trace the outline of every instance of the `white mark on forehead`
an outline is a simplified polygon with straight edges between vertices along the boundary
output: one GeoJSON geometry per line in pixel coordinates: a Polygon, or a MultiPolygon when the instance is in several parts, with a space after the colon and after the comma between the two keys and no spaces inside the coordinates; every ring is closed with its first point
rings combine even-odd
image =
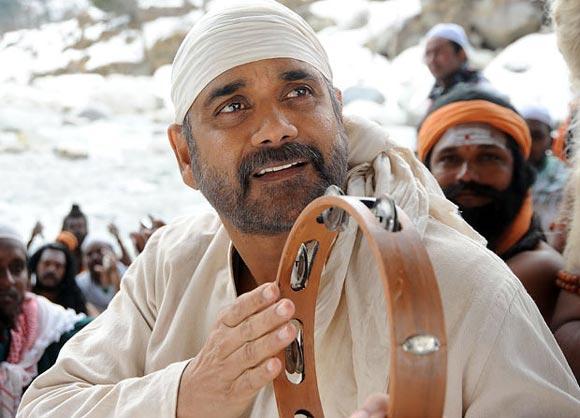
{"type": "Polygon", "coordinates": [[[487,145],[494,146],[507,150],[507,146],[508,136],[503,132],[488,124],[482,123],[467,123],[457,125],[448,129],[437,144],[438,148],[456,147],[472,145],[487,145]]]}

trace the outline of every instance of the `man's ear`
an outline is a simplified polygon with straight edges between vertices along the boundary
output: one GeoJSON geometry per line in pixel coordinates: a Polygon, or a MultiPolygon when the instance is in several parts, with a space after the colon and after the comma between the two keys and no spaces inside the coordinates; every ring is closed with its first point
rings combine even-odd
{"type": "Polygon", "coordinates": [[[342,91],[339,89],[335,87],[334,88],[334,94],[337,100],[340,105],[342,111],[343,103],[343,98],[342,91]]]}
{"type": "Polygon", "coordinates": [[[172,124],[168,128],[167,133],[169,141],[175,155],[181,174],[183,180],[185,184],[197,190],[197,183],[193,177],[189,147],[185,136],[182,131],[182,125],[172,124]]]}
{"type": "Polygon", "coordinates": [[[468,60],[467,54],[463,48],[461,48],[458,53],[460,59],[462,63],[466,64],[468,60]]]}

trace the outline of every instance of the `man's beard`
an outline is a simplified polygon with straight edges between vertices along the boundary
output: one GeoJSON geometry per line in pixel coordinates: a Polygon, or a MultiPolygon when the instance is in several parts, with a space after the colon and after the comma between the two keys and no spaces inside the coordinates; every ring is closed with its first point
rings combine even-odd
{"type": "Polygon", "coordinates": [[[9,330],[13,328],[16,324],[16,320],[21,311],[23,299],[23,296],[15,290],[11,289],[5,292],[8,296],[9,295],[13,302],[12,304],[4,304],[0,309],[0,327],[4,327],[9,330]]]}
{"type": "Polygon", "coordinates": [[[199,189],[219,214],[229,220],[237,229],[246,234],[273,235],[289,231],[300,213],[312,200],[324,194],[327,187],[333,184],[342,187],[346,181],[347,167],[347,144],[346,133],[341,129],[331,152],[330,161],[326,162],[320,150],[316,147],[295,142],[288,142],[276,148],[265,148],[245,157],[238,168],[237,184],[232,184],[225,174],[203,165],[192,155],[193,174],[197,181],[199,189]],[[310,163],[302,170],[308,170],[311,165],[318,177],[313,181],[301,173],[290,179],[272,184],[261,184],[261,199],[251,199],[249,195],[253,173],[267,164],[300,160],[310,163]]]}
{"type": "MultiPolygon", "coordinates": [[[[47,285],[42,282],[44,281],[40,279],[38,275],[37,274],[37,279],[35,285],[35,289],[38,290],[53,291],[59,289],[64,278],[57,282],[53,285],[47,285]]],[[[57,278],[55,274],[51,273],[46,273],[43,277],[43,279],[49,277],[57,278]]]]}
{"type": "Polygon", "coordinates": [[[499,191],[492,187],[473,182],[463,182],[461,181],[453,185],[443,188],[444,193],[447,198],[458,205],[460,211],[463,218],[479,233],[487,239],[489,245],[495,246],[499,237],[504,233],[516,217],[525,199],[525,195],[516,190],[513,183],[505,191],[499,191]],[[487,197],[492,199],[491,203],[477,207],[464,207],[457,202],[456,197],[463,191],[470,191],[480,196],[487,197]]]}

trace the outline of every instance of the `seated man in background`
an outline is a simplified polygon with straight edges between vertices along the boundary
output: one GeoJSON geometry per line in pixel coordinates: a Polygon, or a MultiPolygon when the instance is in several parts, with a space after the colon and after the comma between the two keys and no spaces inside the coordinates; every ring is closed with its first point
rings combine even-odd
{"type": "Polygon", "coordinates": [[[77,283],[88,303],[96,308],[96,312],[91,312],[91,314],[98,314],[105,310],[112,299],[119,290],[120,286],[121,278],[127,268],[120,262],[119,262],[114,250],[114,245],[107,236],[88,235],[83,244],[83,250],[87,270],[80,273],[76,278],[77,283]]]}
{"type": "Polygon", "coordinates": [[[550,225],[555,221],[562,200],[563,192],[569,173],[567,166],[551,153],[552,141],[551,133],[553,124],[548,109],[540,105],[528,105],[520,109],[520,113],[528,125],[532,140],[531,150],[529,161],[536,170],[536,180],[532,188],[534,212],[538,217],[543,231],[547,234],[551,231],[550,225]]]}
{"type": "Polygon", "coordinates": [[[450,91],[453,87],[459,83],[475,84],[482,86],[490,83],[478,71],[470,68],[468,64],[467,50],[470,48],[469,41],[463,28],[457,24],[449,23],[444,23],[435,25],[426,35],[427,40],[425,52],[424,56],[424,60],[430,71],[435,78],[435,83],[429,95],[429,99],[433,101],[450,91]]]}
{"type": "Polygon", "coordinates": [[[35,276],[35,280],[32,290],[35,293],[44,296],[52,302],[60,305],[66,308],[71,308],[78,313],[87,313],[86,301],[75,280],[74,267],[73,260],[67,248],[62,243],[50,243],[42,246],[30,257],[29,266],[29,271],[35,276]]]}
{"type": "Polygon", "coordinates": [[[534,180],[534,173],[526,161],[531,149],[531,140],[529,130],[524,120],[508,102],[492,93],[473,86],[461,85],[445,96],[437,100],[423,122],[419,132],[418,145],[419,158],[426,164],[442,188],[447,198],[457,204],[465,220],[488,241],[488,247],[504,260],[524,285],[536,303],[546,321],[550,322],[558,293],[555,280],[558,272],[563,266],[562,256],[547,244],[534,213],[530,189],[534,180]]]}
{"type": "Polygon", "coordinates": [[[84,326],[89,321],[84,314],[77,314],[72,309],[66,310],[43,297],[27,292],[29,284],[26,249],[24,241],[11,227],[0,225],[0,417],[14,417],[24,390],[36,376],[49,368],[55,362],[60,349],[68,339],[84,326]]]}

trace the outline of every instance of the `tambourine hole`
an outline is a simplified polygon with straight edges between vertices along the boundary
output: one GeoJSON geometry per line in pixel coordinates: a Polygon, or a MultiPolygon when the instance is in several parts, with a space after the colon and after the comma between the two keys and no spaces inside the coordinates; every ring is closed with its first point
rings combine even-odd
{"type": "Polygon", "coordinates": [[[314,416],[308,411],[304,410],[300,410],[296,412],[295,411],[294,417],[297,418],[314,418],[314,416]]]}
{"type": "Polygon", "coordinates": [[[285,371],[288,381],[294,384],[299,384],[304,380],[305,374],[304,354],[303,335],[303,327],[302,322],[296,319],[292,319],[290,322],[295,326],[298,332],[295,340],[285,348],[285,371]]]}
{"type": "Polygon", "coordinates": [[[305,289],[308,285],[308,281],[317,252],[318,252],[319,244],[317,240],[312,240],[300,245],[292,271],[290,282],[290,286],[293,291],[300,291],[305,289]]]}

